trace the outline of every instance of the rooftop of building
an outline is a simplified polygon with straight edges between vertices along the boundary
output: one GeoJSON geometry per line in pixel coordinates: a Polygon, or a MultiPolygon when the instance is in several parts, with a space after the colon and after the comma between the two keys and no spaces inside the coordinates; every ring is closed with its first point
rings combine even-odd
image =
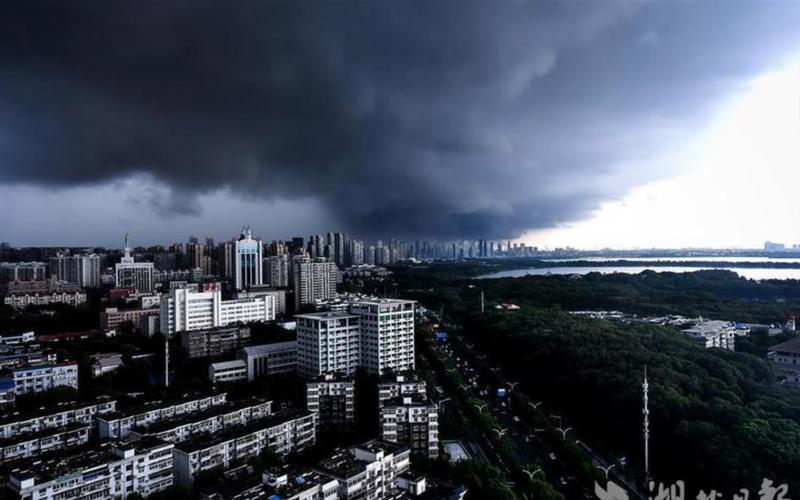
{"type": "Polygon", "coordinates": [[[192,394],[186,394],[179,398],[166,400],[148,401],[142,404],[121,410],[105,414],[99,417],[105,420],[111,420],[129,417],[174,406],[217,396],[222,396],[227,398],[227,393],[223,392],[203,392],[192,394]]]}
{"type": "Polygon", "coordinates": [[[318,320],[323,320],[342,319],[349,318],[358,319],[358,316],[356,315],[341,311],[321,311],[315,312],[295,315],[295,318],[300,318],[318,320]]]}
{"type": "Polygon", "coordinates": [[[379,384],[415,383],[424,383],[413,370],[406,370],[398,373],[384,373],[379,380],[379,384]]]}
{"type": "Polygon", "coordinates": [[[70,423],[67,426],[47,429],[40,431],[21,433],[9,438],[0,438],[0,447],[6,447],[45,438],[56,435],[81,429],[86,429],[91,432],[92,426],[90,423],[70,423]]]}
{"type": "Polygon", "coordinates": [[[355,449],[361,449],[366,450],[372,453],[377,453],[382,451],[387,454],[391,453],[394,454],[409,450],[408,446],[379,440],[374,440],[349,448],[338,448],[329,456],[318,463],[316,469],[326,474],[332,475],[337,478],[348,478],[363,473],[366,469],[368,462],[356,458],[355,449]]]}
{"type": "Polygon", "coordinates": [[[800,354],[800,336],[791,339],[782,343],[770,347],[770,351],[800,354]]]}
{"type": "Polygon", "coordinates": [[[224,361],[220,362],[212,363],[211,362],[210,367],[212,367],[216,370],[221,370],[237,368],[245,368],[247,363],[243,360],[238,359],[236,360],[224,361]]]}
{"type": "Polygon", "coordinates": [[[685,332],[705,334],[718,332],[718,331],[735,327],[735,323],[729,321],[717,320],[703,320],[696,323],[689,328],[684,330],[685,332]]]}
{"type": "Polygon", "coordinates": [[[326,373],[319,376],[311,380],[307,381],[307,384],[332,382],[333,383],[342,383],[347,382],[353,384],[355,380],[353,376],[337,372],[333,373],[326,373]]]}
{"type": "Polygon", "coordinates": [[[12,423],[26,421],[35,418],[44,417],[64,412],[112,402],[116,403],[117,401],[107,396],[100,396],[94,400],[84,401],[72,401],[60,403],[52,407],[41,407],[37,409],[23,412],[16,412],[8,413],[0,417],[0,425],[4,425],[12,423]]]}
{"type": "Polygon", "coordinates": [[[30,478],[36,478],[38,483],[47,482],[61,476],[96,467],[122,459],[113,453],[116,448],[127,449],[131,448],[135,449],[137,454],[144,453],[154,448],[172,445],[161,440],[145,437],[140,439],[101,443],[95,447],[79,452],[72,450],[54,455],[50,458],[43,460],[36,458],[30,460],[11,471],[10,475],[22,480],[30,478]]]}
{"type": "Polygon", "coordinates": [[[313,415],[312,413],[304,410],[296,409],[287,409],[251,422],[248,425],[231,427],[212,435],[206,434],[195,437],[179,444],[176,448],[186,453],[190,453],[210,447],[232,439],[247,435],[259,430],[283,424],[289,421],[313,415]]]}
{"type": "Polygon", "coordinates": [[[424,394],[410,394],[387,399],[383,403],[383,408],[396,407],[411,407],[409,406],[418,407],[436,407],[435,403],[424,394]]]}
{"type": "Polygon", "coordinates": [[[202,421],[206,419],[234,412],[246,408],[267,403],[272,403],[271,400],[254,398],[231,402],[221,405],[216,405],[199,412],[191,412],[156,422],[149,426],[133,427],[134,431],[142,433],[155,434],[189,424],[202,421]]]}
{"type": "Polygon", "coordinates": [[[246,355],[257,355],[276,351],[296,349],[297,347],[297,340],[289,340],[291,341],[286,341],[254,345],[243,347],[242,350],[246,355]]]}

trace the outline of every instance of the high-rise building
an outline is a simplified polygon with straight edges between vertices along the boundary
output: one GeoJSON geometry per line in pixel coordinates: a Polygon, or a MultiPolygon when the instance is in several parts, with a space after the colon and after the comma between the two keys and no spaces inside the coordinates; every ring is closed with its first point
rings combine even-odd
{"type": "Polygon", "coordinates": [[[100,256],[95,254],[77,255],[72,255],[60,254],[55,257],[50,257],[50,276],[57,280],[79,285],[84,288],[99,288],[101,285],[101,260],[100,256]]]}
{"type": "Polygon", "coordinates": [[[272,287],[277,288],[284,288],[289,286],[289,256],[286,254],[272,256],[264,258],[264,270],[265,272],[264,281],[272,287]]]}
{"type": "Polygon", "coordinates": [[[353,375],[360,362],[360,332],[358,316],[341,312],[326,312],[313,313],[297,315],[297,369],[301,376],[308,378],[313,378],[330,373],[336,373],[346,375],[353,375]]]}
{"type": "Polygon", "coordinates": [[[228,278],[232,278],[234,274],[233,268],[234,264],[234,260],[233,256],[234,246],[233,242],[227,241],[221,243],[217,246],[216,253],[216,274],[221,277],[228,278]]]}
{"type": "Polygon", "coordinates": [[[364,249],[364,242],[361,240],[352,240],[350,245],[351,249],[350,254],[350,265],[359,265],[364,264],[365,260],[364,249]]]}
{"type": "Polygon", "coordinates": [[[263,281],[262,261],[263,259],[263,245],[261,240],[253,239],[250,228],[244,228],[238,240],[234,241],[234,249],[233,253],[234,263],[234,286],[239,290],[252,286],[262,285],[263,281]]]}
{"type": "Polygon", "coordinates": [[[397,372],[414,369],[415,364],[414,355],[414,301],[395,299],[374,299],[355,302],[350,307],[350,313],[359,316],[361,325],[361,363],[369,373],[381,375],[388,369],[397,372]]]}
{"type": "Polygon", "coordinates": [[[128,236],[126,233],[125,240],[124,256],[121,259],[120,263],[116,263],[115,270],[116,286],[122,288],[130,288],[142,293],[148,293],[154,291],[154,265],[150,262],[136,262],[130,251],[128,236]]]}
{"type": "Polygon", "coordinates": [[[0,282],[29,281],[47,281],[47,263],[43,262],[0,262],[0,282]]]}
{"type": "Polygon", "coordinates": [[[323,257],[311,258],[304,256],[299,256],[294,258],[292,262],[293,270],[293,281],[295,300],[295,307],[299,308],[304,305],[311,304],[318,300],[327,300],[336,296],[336,286],[338,270],[337,266],[323,257]]]}

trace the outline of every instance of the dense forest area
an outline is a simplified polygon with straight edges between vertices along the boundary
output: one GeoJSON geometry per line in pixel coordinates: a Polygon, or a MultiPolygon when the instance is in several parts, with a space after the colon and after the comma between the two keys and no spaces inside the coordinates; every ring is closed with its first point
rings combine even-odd
{"type": "Polygon", "coordinates": [[[607,309],[639,314],[678,314],[716,319],[773,323],[784,319],[788,314],[800,311],[800,284],[794,281],[754,282],[722,270],[693,273],[643,273],[638,275],[534,276],[507,279],[473,280],[476,272],[467,265],[438,266],[429,274],[418,267],[396,268],[398,291],[436,309],[443,309],[447,317],[464,328],[457,333],[477,345],[520,384],[523,392],[564,415],[581,436],[608,457],[627,457],[630,470],[642,470],[642,377],[646,365],[650,382],[651,436],[651,469],[654,479],[667,482],[685,480],[692,496],[701,489],[731,492],[745,487],[756,493],[764,477],[789,486],[791,492],[800,489],[800,390],[777,385],[771,368],[761,355],[773,338],[751,338],[743,341],[746,353],[702,348],[672,328],[643,324],[632,325],[575,317],[565,311],[580,309],[607,309]],[[522,307],[515,311],[495,310],[492,306],[506,301],[522,307]],[[482,290],[488,305],[486,313],[480,314],[479,297],[482,290]]]}

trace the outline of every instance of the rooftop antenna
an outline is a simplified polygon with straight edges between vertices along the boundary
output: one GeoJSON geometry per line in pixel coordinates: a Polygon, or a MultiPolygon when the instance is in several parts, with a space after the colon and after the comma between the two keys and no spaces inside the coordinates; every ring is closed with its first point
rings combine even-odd
{"type": "Polygon", "coordinates": [[[643,391],[643,426],[644,448],[644,461],[645,483],[646,485],[650,477],[649,460],[649,417],[648,396],[649,386],[647,378],[647,367],[645,364],[644,373],[644,380],[642,385],[643,391]]]}

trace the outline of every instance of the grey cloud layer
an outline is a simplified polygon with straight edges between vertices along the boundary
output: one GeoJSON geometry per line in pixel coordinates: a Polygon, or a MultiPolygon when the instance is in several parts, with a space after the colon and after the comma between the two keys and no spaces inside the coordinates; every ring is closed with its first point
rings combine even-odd
{"type": "Polygon", "coordinates": [[[579,219],[601,202],[670,172],[648,167],[653,157],[685,140],[685,131],[701,123],[709,104],[798,47],[799,12],[793,4],[574,2],[122,2],[84,3],[21,1],[3,5],[0,17],[0,182],[35,184],[56,187],[101,184],[141,174],[153,176],[169,188],[167,198],[155,200],[159,210],[181,214],[198,212],[195,196],[225,188],[240,196],[273,199],[313,198],[340,220],[342,227],[366,236],[392,234],[422,237],[514,237],[526,230],[579,219]]]}

